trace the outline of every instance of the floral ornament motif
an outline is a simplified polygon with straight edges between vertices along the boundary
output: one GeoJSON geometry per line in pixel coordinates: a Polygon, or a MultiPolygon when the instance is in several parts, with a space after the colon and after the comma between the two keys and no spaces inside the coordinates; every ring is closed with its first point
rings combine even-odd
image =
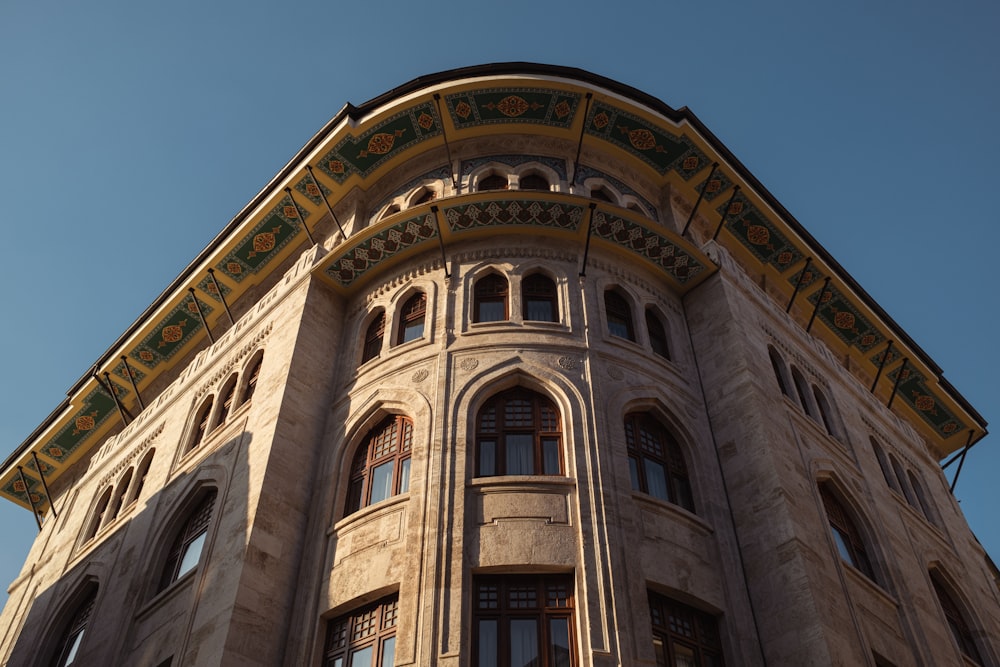
{"type": "Polygon", "coordinates": [[[759,225],[750,225],[747,230],[747,237],[750,242],[756,245],[766,245],[770,239],[770,233],[767,228],[759,225]]]}
{"type": "Polygon", "coordinates": [[[275,234],[271,232],[263,232],[256,235],[253,240],[253,250],[256,252],[266,252],[272,250],[275,245],[275,234]]]}
{"type": "Polygon", "coordinates": [[[568,115],[572,109],[566,100],[562,100],[554,107],[554,111],[557,117],[561,119],[568,115]]]}
{"type": "Polygon", "coordinates": [[[479,364],[478,359],[472,358],[466,358],[461,361],[459,365],[461,369],[467,371],[471,371],[477,368],[479,364]]]}
{"type": "Polygon", "coordinates": [[[557,363],[562,369],[569,371],[577,369],[577,362],[574,358],[566,356],[562,356],[558,358],[557,363]]]}
{"type": "Polygon", "coordinates": [[[844,329],[852,329],[855,323],[855,318],[852,313],[845,311],[838,311],[834,317],[834,324],[838,327],[844,329]]]}
{"type": "Polygon", "coordinates": [[[455,112],[458,116],[464,120],[468,119],[472,112],[472,108],[468,103],[463,100],[455,106],[455,112]]]}
{"type": "Polygon", "coordinates": [[[935,402],[933,397],[926,395],[917,395],[914,402],[916,408],[922,411],[929,411],[933,410],[935,406],[935,402]]]}
{"type": "Polygon", "coordinates": [[[529,103],[521,97],[514,95],[503,98],[496,106],[497,110],[506,116],[511,117],[516,117],[521,115],[529,109],[529,103]]]}
{"type": "Polygon", "coordinates": [[[282,210],[285,217],[287,218],[294,219],[298,218],[298,212],[297,208],[293,205],[284,205],[282,210]]]}
{"type": "Polygon", "coordinates": [[[622,369],[616,366],[609,366],[607,370],[608,374],[612,379],[617,380],[621,380],[625,377],[622,369]]]}
{"type": "Polygon", "coordinates": [[[608,126],[610,122],[610,118],[606,113],[602,111],[594,116],[593,121],[593,125],[599,130],[601,130],[608,126]]]}
{"type": "Polygon", "coordinates": [[[393,147],[396,139],[400,137],[404,134],[405,130],[401,129],[397,129],[393,134],[385,133],[376,133],[370,138],[366,149],[359,152],[358,158],[365,158],[370,154],[383,155],[389,152],[393,147]]]}
{"type": "Polygon", "coordinates": [[[343,174],[345,170],[345,167],[343,162],[339,160],[330,160],[327,165],[330,172],[336,174],[343,174]]]}
{"type": "Polygon", "coordinates": [[[415,383],[421,382],[429,376],[429,372],[425,369],[420,369],[415,371],[411,377],[411,381],[415,383]]]}
{"type": "Polygon", "coordinates": [[[417,119],[417,124],[424,130],[428,130],[434,125],[434,120],[432,116],[426,112],[422,112],[420,116],[417,119]]]}
{"type": "Polygon", "coordinates": [[[234,275],[238,275],[242,273],[242,267],[239,263],[233,262],[228,262],[226,265],[227,270],[234,275]]]}
{"type": "Polygon", "coordinates": [[[153,354],[147,350],[141,350],[138,355],[142,361],[149,362],[153,360],[153,354]]]}
{"type": "Polygon", "coordinates": [[[82,415],[75,420],[75,424],[77,431],[87,431],[93,429],[96,423],[94,417],[90,415],[82,415]]]}
{"type": "Polygon", "coordinates": [[[169,325],[163,328],[161,332],[162,341],[161,346],[165,343],[173,343],[177,342],[183,338],[183,326],[186,326],[187,322],[186,320],[182,320],[178,325],[169,325]]]}
{"type": "MultiPolygon", "coordinates": [[[[639,128],[628,131],[627,135],[632,146],[639,150],[646,150],[656,147],[656,142],[655,137],[651,131],[643,128],[639,128]]],[[[621,128],[624,130],[628,128],[621,128]]]]}
{"type": "Polygon", "coordinates": [[[53,458],[60,459],[65,456],[65,452],[61,448],[54,446],[47,448],[48,455],[53,458]]]}
{"type": "Polygon", "coordinates": [[[699,157],[695,156],[689,156],[684,159],[682,163],[682,169],[686,171],[691,171],[697,168],[700,163],[699,157]]]}

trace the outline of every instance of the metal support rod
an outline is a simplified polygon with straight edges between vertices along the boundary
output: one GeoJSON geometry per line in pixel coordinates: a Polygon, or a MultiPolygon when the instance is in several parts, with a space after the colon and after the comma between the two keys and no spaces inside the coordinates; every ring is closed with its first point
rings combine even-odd
{"type": "Polygon", "coordinates": [[[458,189],[458,183],[456,179],[451,155],[450,148],[446,134],[440,103],[440,93],[434,93],[433,97],[436,107],[439,121],[441,124],[441,131],[446,151],[446,158],[447,158],[452,180],[453,188],[456,192],[458,189]]]}
{"type": "Polygon", "coordinates": [[[593,227],[594,210],[596,209],[596,203],[592,202],[589,205],[589,215],[588,228],[585,246],[585,250],[581,269],[578,275],[581,277],[585,277],[586,267],[589,255],[589,250],[593,227]]]}
{"type": "Polygon", "coordinates": [[[144,410],[145,406],[141,398],[141,395],[135,381],[133,372],[128,363],[127,358],[124,354],[121,358],[123,362],[125,370],[131,385],[136,394],[137,401],[141,411],[144,410]]]}
{"type": "Polygon", "coordinates": [[[963,449],[958,468],[950,486],[949,490],[954,496],[954,490],[965,461],[966,456],[971,446],[971,442],[974,431],[970,429],[966,445],[963,449]]]}
{"type": "Polygon", "coordinates": [[[815,307],[807,326],[806,331],[808,334],[822,304],[824,294],[826,293],[830,281],[830,277],[825,278],[823,286],[819,293],[815,307]]]}
{"type": "Polygon", "coordinates": [[[438,230],[438,239],[446,278],[450,278],[450,273],[448,269],[447,257],[443,240],[442,230],[439,215],[439,207],[436,205],[431,205],[431,211],[434,216],[436,225],[438,230]]]}
{"type": "Polygon", "coordinates": [[[904,374],[908,362],[908,358],[904,358],[896,377],[894,384],[893,389],[887,404],[887,408],[891,409],[895,397],[904,374]]]}
{"type": "MultiPolygon", "coordinates": [[[[960,459],[962,455],[962,452],[959,452],[949,460],[941,466],[943,471],[944,470],[951,466],[955,461],[960,459]]],[[[967,444],[966,446],[970,448],[976,444],[984,437],[985,437],[986,433],[973,443],[971,439],[974,432],[970,429],[969,435],[967,438],[967,444]]]]}
{"type": "Polygon", "coordinates": [[[314,239],[302,214],[302,212],[293,196],[291,188],[287,187],[284,190],[288,195],[293,204],[299,219],[312,245],[316,245],[316,241],[314,239]]]}
{"type": "Polygon", "coordinates": [[[54,518],[59,517],[54,506],[53,498],[46,481],[45,476],[40,463],[34,450],[32,450],[31,453],[33,459],[45,492],[49,500],[49,504],[54,518]]]}
{"type": "Polygon", "coordinates": [[[586,102],[585,110],[583,116],[583,120],[576,153],[573,165],[573,179],[570,185],[575,185],[577,181],[577,177],[579,168],[579,162],[582,149],[582,144],[584,139],[587,122],[587,118],[589,113],[589,109],[592,98],[592,92],[587,92],[585,96],[586,102]]]}
{"type": "Polygon", "coordinates": [[[215,276],[214,268],[209,268],[207,271],[223,305],[229,319],[232,325],[235,325],[235,321],[229,307],[224,294],[215,276]]]}
{"type": "Polygon", "coordinates": [[[884,352],[875,378],[869,392],[874,394],[875,390],[891,351],[894,341],[890,340],[884,352]]]}
{"type": "Polygon", "coordinates": [[[34,501],[32,497],[26,480],[23,474],[23,470],[22,466],[17,466],[18,472],[21,482],[24,487],[26,496],[31,506],[32,512],[36,521],[39,531],[43,528],[34,501]]]}
{"type": "Polygon", "coordinates": [[[704,182],[694,206],[682,231],[682,236],[686,236],[689,228],[704,197],[705,192],[718,167],[718,162],[714,162],[712,165],[712,170],[704,182]]]}
{"type": "Polygon", "coordinates": [[[211,343],[214,344],[214,338],[202,311],[200,304],[196,296],[194,288],[189,288],[189,294],[195,305],[197,313],[211,343]]]}
{"type": "Polygon", "coordinates": [[[792,295],[786,307],[786,314],[790,312],[792,306],[804,282],[807,273],[811,264],[812,258],[808,257],[799,277],[792,295]]]}
{"type": "Polygon", "coordinates": [[[127,412],[119,400],[113,386],[107,373],[104,374],[108,379],[107,385],[98,375],[96,365],[92,369],[91,375],[113,400],[118,410],[123,421],[127,425],[130,421],[131,415],[127,412]]]}
{"type": "Polygon", "coordinates": [[[724,225],[729,214],[729,211],[736,197],[740,190],[740,186],[736,185],[724,209],[719,223],[712,237],[712,240],[716,240],[724,225]]]}
{"type": "Polygon", "coordinates": [[[306,165],[306,169],[310,176],[314,184],[317,188],[324,203],[327,209],[338,228],[338,229],[345,240],[347,236],[345,232],[325,195],[321,186],[317,180],[310,165],[306,165]]]}

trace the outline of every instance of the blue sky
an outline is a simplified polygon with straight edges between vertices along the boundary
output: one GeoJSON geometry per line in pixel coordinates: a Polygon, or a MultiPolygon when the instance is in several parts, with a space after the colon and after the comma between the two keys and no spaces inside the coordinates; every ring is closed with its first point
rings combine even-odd
{"type": "MultiPolygon", "coordinates": [[[[335,2],[64,2],[8,0],[0,4],[0,214],[6,255],[0,269],[6,325],[0,329],[3,377],[0,387],[0,456],[7,457],[57,404],[71,385],[281,166],[346,102],[361,103],[416,76],[476,63],[522,60],[580,67],[639,88],[676,107],[689,106],[945,371],[945,375],[996,428],[1000,428],[995,255],[1000,235],[995,191],[1000,179],[1000,94],[998,90],[1000,5],[994,2],[857,1],[833,3],[776,2],[507,2],[485,5],[443,3],[335,2]]],[[[1000,556],[999,486],[1000,444],[990,435],[972,450],[956,493],[976,534],[996,559],[1000,556]]],[[[0,500],[0,585],[16,577],[36,532],[30,513],[0,500]]]]}

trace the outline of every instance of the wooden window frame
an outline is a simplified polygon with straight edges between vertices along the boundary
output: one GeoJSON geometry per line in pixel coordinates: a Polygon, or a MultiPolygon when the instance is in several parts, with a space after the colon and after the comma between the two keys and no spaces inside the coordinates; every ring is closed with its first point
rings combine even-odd
{"type": "Polygon", "coordinates": [[[476,419],[477,436],[474,477],[492,477],[522,474],[552,476],[564,476],[566,467],[564,459],[561,415],[555,403],[545,395],[522,387],[515,387],[492,396],[478,411],[476,419]],[[508,472],[507,457],[507,436],[529,435],[532,440],[532,472],[508,472]],[[553,443],[558,451],[558,471],[546,472],[546,449],[551,448],[553,443]],[[530,423],[520,422],[517,417],[525,415],[524,402],[530,406],[531,417],[530,423]]]}
{"type": "Polygon", "coordinates": [[[382,420],[368,432],[356,450],[351,465],[345,511],[345,517],[373,504],[372,493],[377,470],[389,462],[393,465],[388,495],[375,501],[378,502],[408,491],[413,438],[413,421],[402,415],[390,415],[382,420]]]}
{"type": "Polygon", "coordinates": [[[691,653],[685,658],[694,658],[693,665],[700,667],[704,665],[715,667],[723,667],[723,655],[721,637],[718,626],[718,621],[714,615],[689,606],[655,592],[647,590],[654,646],[658,665],[663,664],[670,665],[679,664],[675,653],[677,645],[685,648],[691,653]]]}
{"type": "Polygon", "coordinates": [[[866,544],[849,511],[844,504],[830,488],[828,484],[821,484],[819,488],[827,520],[840,558],[849,565],[860,572],[873,582],[878,583],[866,544]]]}
{"type": "Polygon", "coordinates": [[[361,362],[364,363],[380,357],[384,339],[386,324],[386,316],[384,310],[379,310],[366,329],[362,352],[362,358],[361,362]]]}
{"type": "Polygon", "coordinates": [[[177,531],[165,560],[158,590],[162,591],[166,589],[189,572],[193,571],[198,568],[204,555],[209,530],[215,509],[218,494],[215,489],[210,489],[189,512],[183,524],[177,531]],[[199,549],[197,563],[182,572],[180,569],[189,553],[191,546],[204,536],[205,541],[199,549]]]}
{"type": "Polygon", "coordinates": [[[554,279],[541,272],[533,272],[523,277],[521,281],[522,307],[522,320],[529,321],[560,322],[558,307],[558,289],[554,279]],[[537,319],[529,317],[531,303],[547,303],[551,314],[548,319],[537,319]]]}
{"type": "Polygon", "coordinates": [[[496,272],[490,272],[476,279],[473,289],[474,294],[473,313],[473,323],[509,321],[509,282],[505,276],[496,272]],[[499,319],[483,319],[482,306],[489,303],[503,303],[503,317],[499,319]]]}
{"type": "Polygon", "coordinates": [[[399,318],[400,322],[398,330],[396,344],[399,345],[425,337],[427,326],[427,294],[421,291],[414,294],[407,299],[399,310],[399,318]],[[408,338],[408,332],[419,323],[420,329],[419,334],[408,338]]]}
{"type": "Polygon", "coordinates": [[[391,595],[328,621],[324,652],[323,667],[347,667],[353,664],[354,656],[359,652],[371,649],[371,663],[362,667],[380,667],[386,664],[394,664],[395,640],[399,609],[398,595],[391,595]]]}
{"type": "Polygon", "coordinates": [[[626,340],[634,342],[636,341],[631,302],[618,289],[610,288],[604,291],[604,303],[608,330],[608,334],[626,340]],[[619,326],[624,329],[624,335],[614,329],[619,326]]]}
{"type": "Polygon", "coordinates": [[[633,412],[625,416],[624,425],[632,488],[637,491],[681,507],[695,514],[695,507],[692,487],[685,457],[680,445],[668,428],[661,423],[659,419],[649,412],[633,412]],[[663,498],[656,495],[649,487],[649,476],[655,473],[656,465],[662,469],[664,477],[663,482],[667,497],[663,498]]]}

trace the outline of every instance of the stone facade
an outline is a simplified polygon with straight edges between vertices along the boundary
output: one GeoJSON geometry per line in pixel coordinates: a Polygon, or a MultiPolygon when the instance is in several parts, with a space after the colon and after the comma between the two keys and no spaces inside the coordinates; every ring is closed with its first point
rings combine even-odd
{"type": "MultiPolygon", "coordinates": [[[[551,128],[559,108],[535,123],[483,123],[465,137],[453,114],[451,144],[399,155],[331,196],[336,222],[316,197],[312,237],[275,261],[231,304],[236,320],[210,319],[216,341],[200,340],[146,387],[147,406],[52,482],[58,517],[48,516],[0,619],[0,659],[11,665],[58,665],[60,651],[76,651],[74,665],[354,665],[336,643],[338,622],[350,620],[346,642],[374,664],[422,665],[876,665],[1000,664],[1000,597],[985,554],[971,533],[936,461],[944,449],[917,416],[868,388],[873,373],[806,323],[813,308],[804,298],[784,312],[792,284],[776,287],[727,234],[712,240],[720,198],[700,211],[688,236],[680,234],[696,200],[682,186],[611,143],[587,139],[576,162],[578,130],[551,128]],[[385,424],[403,424],[394,468],[379,469],[369,447],[385,424]],[[207,528],[184,541],[196,508],[214,493],[207,528]],[[525,589],[567,584],[569,596],[532,604],[525,589]],[[669,252],[705,269],[695,284],[663,258],[669,252]],[[491,274],[506,281],[506,292],[477,293],[491,274]],[[945,619],[956,608],[971,648],[945,619]],[[553,292],[540,298],[528,282],[540,274],[553,292]],[[662,601],[680,631],[650,613],[662,601]],[[75,650],[74,619],[92,602],[75,650]],[[419,318],[402,308],[422,295],[425,311],[419,318]],[[359,618],[366,609],[379,616],[368,635],[359,618]],[[506,188],[483,191],[488,176],[506,179],[506,188]],[[403,340],[407,322],[423,322],[413,340],[403,340]],[[534,662],[525,638],[536,637],[541,656],[534,662]],[[489,316],[488,300],[503,304],[501,318],[489,316]],[[536,424],[555,408],[555,425],[536,424]]],[[[414,83],[408,95],[376,100],[352,121],[354,134],[438,90],[457,116],[472,74],[456,73],[414,83]]],[[[531,86],[593,92],[597,101],[622,94],[595,77],[565,83],[566,71],[530,72],[503,101],[511,118],[530,113],[531,86]]],[[[292,162],[317,164],[345,124],[332,124],[292,162]]],[[[508,89],[510,72],[482,69],[508,89]]],[[[645,100],[629,100],[635,114],[652,115],[645,100]]],[[[368,152],[382,150],[392,139],[368,140],[368,152]]],[[[332,192],[337,180],[316,171],[332,192]]],[[[676,118],[654,120],[676,130],[676,118]]]]}

